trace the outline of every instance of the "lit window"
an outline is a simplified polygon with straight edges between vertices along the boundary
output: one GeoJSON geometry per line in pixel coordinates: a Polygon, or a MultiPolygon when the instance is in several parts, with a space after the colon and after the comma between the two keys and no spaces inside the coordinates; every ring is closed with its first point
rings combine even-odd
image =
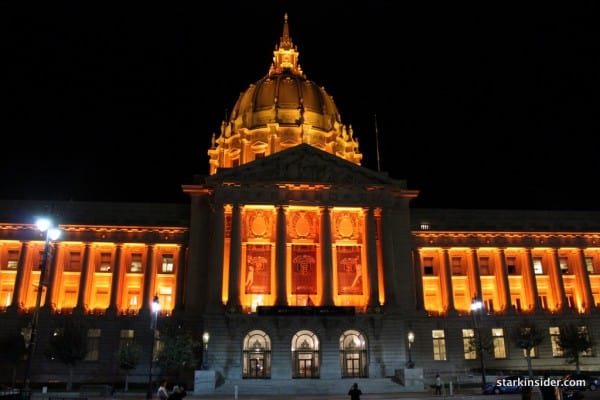
{"type": "Polygon", "coordinates": [[[142,254],[138,253],[134,253],[132,254],[131,255],[131,261],[130,270],[129,272],[135,273],[142,272],[142,254]]]}
{"type": "Polygon", "coordinates": [[[434,360],[441,361],[446,360],[446,356],[445,335],[444,330],[433,330],[432,332],[434,360]]]}
{"type": "Polygon", "coordinates": [[[8,253],[8,259],[6,269],[11,270],[16,270],[18,266],[19,251],[17,250],[9,250],[8,253]]]}
{"type": "Polygon", "coordinates": [[[105,252],[100,254],[100,264],[99,271],[102,272],[110,272],[111,270],[111,265],[112,257],[111,253],[105,252]]]}
{"type": "Polygon", "coordinates": [[[162,267],[161,272],[164,273],[172,273],[174,272],[174,268],[173,255],[171,254],[164,254],[162,257],[162,267]]]}
{"type": "Polygon", "coordinates": [[[99,343],[101,335],[101,329],[88,329],[87,338],[87,352],[85,358],[86,361],[97,361],[99,358],[99,343]]]}
{"type": "Polygon", "coordinates": [[[537,257],[533,259],[533,264],[534,272],[537,276],[538,275],[544,274],[543,268],[542,259],[537,257]]]}
{"type": "Polygon", "coordinates": [[[476,359],[476,347],[474,329],[462,329],[463,341],[464,356],[465,360],[471,360],[476,359]]]}
{"type": "Polygon", "coordinates": [[[559,341],[560,331],[559,327],[550,327],[549,330],[550,339],[552,351],[552,356],[555,357],[563,357],[564,355],[563,351],[559,344],[559,341]]]}
{"type": "Polygon", "coordinates": [[[562,274],[569,274],[568,261],[567,257],[560,257],[559,259],[559,263],[560,269],[562,274]]]}
{"type": "Polygon", "coordinates": [[[497,359],[502,359],[507,358],[506,351],[504,334],[504,330],[501,328],[493,328],[492,331],[493,339],[494,357],[497,359]]]}
{"type": "Polygon", "coordinates": [[[122,347],[132,342],[133,342],[135,336],[135,331],[132,329],[122,329],[120,332],[120,347],[122,347]]]}
{"type": "MultiPolygon", "coordinates": [[[[578,329],[580,336],[583,336],[588,338],[589,341],[589,332],[586,326],[579,326],[578,329]]],[[[586,350],[582,351],[580,354],[585,357],[590,357],[594,354],[592,354],[592,349],[591,347],[586,350]]]]}
{"type": "Polygon", "coordinates": [[[591,274],[594,274],[595,272],[594,266],[593,259],[592,257],[585,257],[585,263],[587,272],[591,274]]]}

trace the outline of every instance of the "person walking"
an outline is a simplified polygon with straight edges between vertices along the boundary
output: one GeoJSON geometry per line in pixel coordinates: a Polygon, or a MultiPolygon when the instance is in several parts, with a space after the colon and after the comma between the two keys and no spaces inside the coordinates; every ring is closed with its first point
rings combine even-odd
{"type": "Polygon", "coordinates": [[[440,395],[442,394],[441,387],[442,389],[442,384],[440,375],[438,374],[436,374],[435,381],[435,395],[440,395]]]}
{"type": "Polygon", "coordinates": [[[158,389],[157,394],[159,400],[167,400],[169,396],[169,394],[167,388],[167,382],[166,380],[162,380],[160,385],[158,389]]]}
{"type": "Polygon", "coordinates": [[[356,383],[354,383],[348,393],[349,397],[350,395],[350,400],[360,400],[360,396],[362,395],[362,391],[358,388],[358,384],[356,383]]]}

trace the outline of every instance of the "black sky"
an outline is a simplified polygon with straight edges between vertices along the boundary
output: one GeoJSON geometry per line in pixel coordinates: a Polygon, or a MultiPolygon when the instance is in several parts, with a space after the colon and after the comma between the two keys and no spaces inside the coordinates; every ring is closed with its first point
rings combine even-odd
{"type": "Polygon", "coordinates": [[[375,114],[379,133],[381,170],[421,191],[413,206],[449,208],[600,209],[598,198],[600,138],[600,5],[593,1],[541,2],[476,2],[320,1],[134,2],[1,2],[2,44],[2,151],[0,157],[0,198],[100,201],[187,201],[180,188],[196,174],[207,174],[210,139],[242,91],[267,73],[274,47],[280,39],[284,12],[289,14],[290,34],[300,53],[300,62],[308,78],[322,86],[332,95],[345,124],[351,124],[360,142],[364,167],[376,170],[375,114]]]}

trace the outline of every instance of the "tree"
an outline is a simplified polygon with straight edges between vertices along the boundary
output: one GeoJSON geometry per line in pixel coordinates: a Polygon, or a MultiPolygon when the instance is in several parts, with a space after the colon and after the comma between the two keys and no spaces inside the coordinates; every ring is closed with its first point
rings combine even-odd
{"type": "Polygon", "coordinates": [[[84,359],[87,353],[87,326],[81,318],[70,315],[59,320],[57,328],[54,331],[49,342],[49,347],[46,352],[46,356],[52,360],[57,359],[66,365],[69,370],[69,375],[66,388],[68,392],[72,389],[73,379],[73,371],[78,362],[84,359]]]}
{"type": "Polygon", "coordinates": [[[178,379],[183,371],[195,368],[198,360],[197,355],[200,345],[200,341],[196,339],[193,333],[190,329],[186,328],[174,321],[170,320],[161,327],[160,332],[160,348],[158,353],[157,362],[162,372],[174,376],[178,379]]]}
{"type": "Polygon", "coordinates": [[[525,356],[527,363],[529,377],[533,379],[533,374],[531,358],[532,350],[542,342],[544,338],[543,332],[538,328],[534,322],[528,319],[524,319],[514,328],[512,337],[516,345],[525,351],[525,356]]]}
{"type": "Polygon", "coordinates": [[[562,326],[560,328],[557,344],[561,349],[568,363],[574,363],[576,366],[576,372],[580,373],[580,357],[582,353],[589,352],[594,344],[594,340],[589,333],[587,327],[575,325],[573,322],[562,326]]]}
{"type": "Polygon", "coordinates": [[[23,359],[26,353],[25,341],[23,335],[17,332],[13,332],[0,339],[0,362],[11,366],[12,372],[12,378],[11,376],[12,387],[16,387],[16,378],[18,365],[23,359]]]}
{"type": "Polygon", "coordinates": [[[130,371],[136,368],[139,362],[142,352],[141,346],[134,341],[128,340],[122,344],[119,348],[117,352],[117,357],[119,365],[119,368],[125,371],[125,384],[124,391],[127,392],[128,390],[128,379],[130,371]]]}

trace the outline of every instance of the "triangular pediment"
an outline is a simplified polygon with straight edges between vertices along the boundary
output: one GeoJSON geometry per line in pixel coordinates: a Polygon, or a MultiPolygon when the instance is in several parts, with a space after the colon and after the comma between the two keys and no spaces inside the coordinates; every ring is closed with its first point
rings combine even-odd
{"type": "Polygon", "coordinates": [[[352,184],[399,184],[403,181],[391,179],[385,174],[379,173],[355,164],[307,144],[301,144],[291,148],[234,168],[225,169],[207,178],[207,182],[221,182],[226,181],[271,183],[280,182],[297,183],[352,184]]]}

